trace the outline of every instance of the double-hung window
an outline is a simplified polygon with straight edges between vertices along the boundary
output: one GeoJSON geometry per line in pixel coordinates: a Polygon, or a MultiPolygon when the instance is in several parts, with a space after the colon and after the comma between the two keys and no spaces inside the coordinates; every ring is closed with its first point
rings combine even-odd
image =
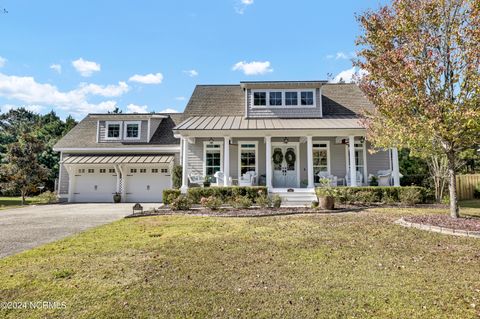
{"type": "Polygon", "coordinates": [[[265,92],[254,92],[253,95],[254,105],[257,106],[266,106],[267,93],[265,92]]]}
{"type": "Polygon", "coordinates": [[[204,168],[205,176],[214,176],[215,172],[222,171],[222,164],[223,154],[222,156],[223,148],[223,144],[216,142],[211,143],[209,142],[205,142],[204,147],[204,163],[205,167],[204,168]]]}
{"type": "Polygon", "coordinates": [[[269,105],[272,106],[282,106],[283,103],[282,98],[282,92],[269,92],[269,105]]]}
{"type": "Polygon", "coordinates": [[[140,139],[140,132],[141,122],[139,121],[127,121],[129,122],[125,122],[125,134],[124,138],[127,139],[140,139]]]}
{"type": "Polygon", "coordinates": [[[298,105],[298,92],[285,92],[285,105],[290,106],[294,106],[298,105]]]}
{"type": "Polygon", "coordinates": [[[106,139],[120,139],[121,137],[122,126],[122,122],[112,122],[114,121],[108,122],[107,120],[106,125],[106,133],[105,135],[106,139]]]}
{"type": "Polygon", "coordinates": [[[314,95],[312,91],[303,91],[305,92],[301,92],[301,105],[304,106],[313,106],[314,104],[314,95]]]}
{"type": "Polygon", "coordinates": [[[320,177],[317,175],[321,172],[329,172],[329,147],[328,143],[313,143],[313,164],[314,180],[315,184],[320,182],[320,177]]]}
{"type": "Polygon", "coordinates": [[[240,165],[239,166],[239,176],[251,171],[256,172],[258,171],[257,152],[258,154],[258,144],[255,142],[239,142],[239,161],[240,165]]]}

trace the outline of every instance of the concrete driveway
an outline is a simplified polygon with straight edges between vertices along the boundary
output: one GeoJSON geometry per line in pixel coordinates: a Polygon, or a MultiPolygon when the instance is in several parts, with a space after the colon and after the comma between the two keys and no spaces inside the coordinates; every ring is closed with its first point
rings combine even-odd
{"type": "MultiPolygon", "coordinates": [[[[93,227],[105,224],[122,218],[131,213],[133,204],[129,203],[127,204],[69,204],[47,205],[28,206],[23,208],[0,210],[0,258],[20,252],[47,243],[57,240],[93,227]]],[[[162,204],[143,204],[144,208],[158,207],[162,204]]]]}

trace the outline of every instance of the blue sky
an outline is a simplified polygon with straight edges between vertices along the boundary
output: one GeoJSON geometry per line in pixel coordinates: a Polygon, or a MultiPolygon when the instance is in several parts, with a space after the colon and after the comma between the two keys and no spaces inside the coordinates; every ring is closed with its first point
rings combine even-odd
{"type": "Polygon", "coordinates": [[[69,114],[80,120],[87,112],[104,112],[117,106],[125,112],[183,110],[196,84],[220,84],[237,83],[243,80],[314,80],[327,79],[327,73],[348,75],[355,50],[354,41],[359,32],[355,14],[380,5],[380,0],[313,1],[233,0],[118,1],[0,0],[0,107],[2,111],[21,106],[43,113],[54,110],[64,118],[69,114]]]}

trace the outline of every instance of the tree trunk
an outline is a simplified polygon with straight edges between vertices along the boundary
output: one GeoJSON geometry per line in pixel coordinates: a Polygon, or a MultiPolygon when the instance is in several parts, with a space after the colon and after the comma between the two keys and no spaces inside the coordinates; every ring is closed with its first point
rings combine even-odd
{"type": "Polygon", "coordinates": [[[448,173],[450,181],[449,183],[450,205],[450,217],[453,218],[458,218],[460,217],[457,197],[456,182],[456,166],[455,153],[450,151],[447,155],[448,161],[448,173]]]}
{"type": "Polygon", "coordinates": [[[25,193],[26,193],[23,189],[21,192],[22,201],[21,204],[22,206],[25,205],[25,193]]]}

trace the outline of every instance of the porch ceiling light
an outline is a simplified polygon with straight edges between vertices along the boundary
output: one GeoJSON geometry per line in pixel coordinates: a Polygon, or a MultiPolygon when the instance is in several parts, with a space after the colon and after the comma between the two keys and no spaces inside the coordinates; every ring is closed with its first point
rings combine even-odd
{"type": "Polygon", "coordinates": [[[214,141],[215,140],[211,137],[209,140],[209,143],[212,145],[214,141]]]}
{"type": "Polygon", "coordinates": [[[284,143],[287,144],[288,144],[289,140],[288,141],[288,137],[285,137],[284,139],[284,143]]]}

